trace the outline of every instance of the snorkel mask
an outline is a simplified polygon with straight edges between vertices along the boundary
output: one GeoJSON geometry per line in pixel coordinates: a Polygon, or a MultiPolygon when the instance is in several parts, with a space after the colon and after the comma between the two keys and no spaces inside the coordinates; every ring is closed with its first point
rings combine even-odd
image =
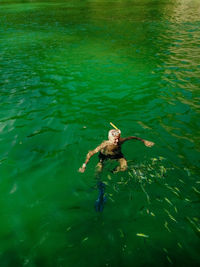
{"type": "Polygon", "coordinates": [[[112,139],[118,136],[120,136],[121,132],[119,129],[115,130],[116,129],[113,129],[109,131],[108,136],[109,139],[112,139]]]}
{"type": "Polygon", "coordinates": [[[109,141],[111,138],[111,140],[116,138],[114,137],[120,137],[121,132],[111,121],[110,124],[113,128],[116,128],[111,130],[110,130],[108,134],[109,141]]]}

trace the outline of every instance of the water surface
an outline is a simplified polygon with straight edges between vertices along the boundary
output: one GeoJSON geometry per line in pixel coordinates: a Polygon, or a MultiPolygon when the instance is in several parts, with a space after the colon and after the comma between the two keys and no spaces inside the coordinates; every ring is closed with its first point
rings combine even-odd
{"type": "Polygon", "coordinates": [[[169,266],[196,266],[200,263],[199,250],[200,222],[199,211],[200,191],[199,168],[199,135],[200,39],[199,0],[187,0],[97,1],[9,1],[0,2],[0,141],[0,262],[1,266],[169,266]],[[153,148],[147,148],[139,141],[134,141],[124,144],[123,151],[128,161],[129,167],[127,172],[113,175],[110,171],[117,165],[112,162],[107,162],[101,180],[106,186],[105,190],[107,200],[102,213],[95,212],[95,202],[98,197],[97,181],[94,175],[94,169],[98,159],[96,155],[92,158],[84,174],[77,173],[78,169],[84,161],[86,153],[106,139],[110,120],[122,130],[122,136],[135,135],[157,143],[153,148]]]}

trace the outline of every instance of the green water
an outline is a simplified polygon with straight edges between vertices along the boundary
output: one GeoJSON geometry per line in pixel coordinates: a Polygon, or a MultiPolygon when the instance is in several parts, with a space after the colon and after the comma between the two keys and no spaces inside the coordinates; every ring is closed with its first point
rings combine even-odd
{"type": "Polygon", "coordinates": [[[199,250],[200,246],[200,217],[199,210],[200,196],[199,161],[200,157],[199,134],[200,38],[200,2],[196,0],[162,0],[104,1],[100,0],[82,1],[5,1],[0,1],[0,185],[0,266],[137,266],[197,266],[200,262],[199,250]],[[106,186],[105,191],[107,199],[102,213],[95,212],[94,206],[98,195],[97,182],[94,175],[94,169],[98,159],[97,154],[92,158],[84,174],[78,173],[78,169],[84,161],[86,153],[106,139],[110,120],[122,130],[122,136],[135,135],[157,143],[153,148],[147,148],[139,141],[131,141],[123,145],[123,152],[128,160],[129,171],[115,175],[110,172],[117,164],[108,161],[101,178],[106,186]]]}

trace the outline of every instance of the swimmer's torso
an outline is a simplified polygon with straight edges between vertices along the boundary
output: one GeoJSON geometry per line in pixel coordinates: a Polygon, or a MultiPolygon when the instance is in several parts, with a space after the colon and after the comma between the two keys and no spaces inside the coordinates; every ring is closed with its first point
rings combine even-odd
{"type": "Polygon", "coordinates": [[[108,141],[105,141],[102,143],[103,147],[100,151],[100,153],[106,156],[115,156],[120,155],[122,154],[121,149],[121,143],[119,142],[118,144],[114,144],[108,141]]]}

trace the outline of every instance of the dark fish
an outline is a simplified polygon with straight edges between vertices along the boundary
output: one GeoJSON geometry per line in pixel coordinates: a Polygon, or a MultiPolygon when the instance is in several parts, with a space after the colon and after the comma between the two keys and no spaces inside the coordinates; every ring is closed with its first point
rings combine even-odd
{"type": "Polygon", "coordinates": [[[95,208],[97,212],[102,212],[104,207],[104,203],[106,202],[106,197],[104,196],[105,190],[105,185],[104,183],[100,181],[97,185],[99,192],[98,198],[95,203],[95,208]]]}

